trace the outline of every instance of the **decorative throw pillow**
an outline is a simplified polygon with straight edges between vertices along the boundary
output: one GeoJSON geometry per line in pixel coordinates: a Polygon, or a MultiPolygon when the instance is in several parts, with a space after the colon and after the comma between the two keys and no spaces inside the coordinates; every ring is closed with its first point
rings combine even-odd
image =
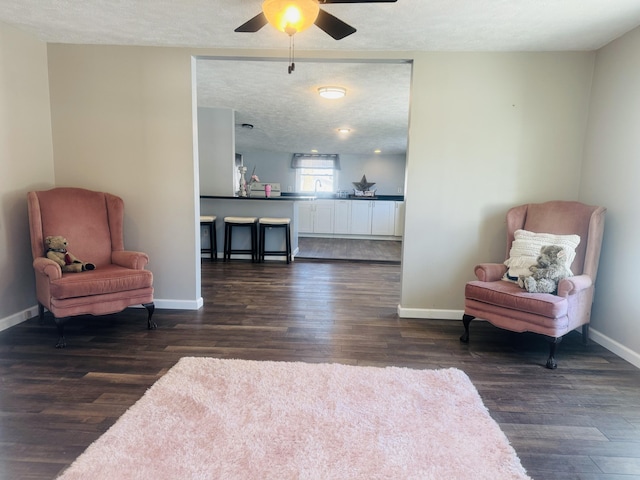
{"type": "Polygon", "coordinates": [[[530,276],[529,267],[535,264],[540,251],[541,247],[547,245],[557,245],[562,246],[565,252],[566,266],[569,271],[576,254],[575,250],[581,241],[579,235],[560,235],[545,233],[536,233],[523,230],[516,230],[514,233],[514,241],[510,250],[510,257],[503,263],[509,267],[503,279],[510,281],[516,281],[520,275],[530,276]]]}

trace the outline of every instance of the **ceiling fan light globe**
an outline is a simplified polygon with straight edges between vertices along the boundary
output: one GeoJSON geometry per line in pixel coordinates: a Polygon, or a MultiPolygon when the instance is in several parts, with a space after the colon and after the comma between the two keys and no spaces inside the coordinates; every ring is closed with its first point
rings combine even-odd
{"type": "Polygon", "coordinates": [[[268,22],[278,30],[290,35],[303,31],[313,25],[319,13],[319,5],[317,0],[265,0],[262,5],[263,12],[268,22]]]}

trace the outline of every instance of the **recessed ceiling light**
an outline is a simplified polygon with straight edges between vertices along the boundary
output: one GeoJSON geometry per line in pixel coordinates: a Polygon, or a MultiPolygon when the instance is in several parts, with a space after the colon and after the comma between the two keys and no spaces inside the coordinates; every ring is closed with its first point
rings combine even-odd
{"type": "Polygon", "coordinates": [[[328,99],[336,99],[343,98],[346,94],[346,89],[342,87],[332,86],[326,86],[318,88],[318,92],[321,97],[328,99]]]}
{"type": "Polygon", "coordinates": [[[350,133],[351,129],[347,128],[338,128],[338,132],[340,133],[347,134],[345,133],[350,133]]]}
{"type": "Polygon", "coordinates": [[[311,153],[318,153],[318,150],[317,149],[313,149],[312,148],[311,153]]]}
{"type": "Polygon", "coordinates": [[[379,154],[381,153],[381,150],[380,149],[376,149],[375,148],[374,153],[379,154]]]}

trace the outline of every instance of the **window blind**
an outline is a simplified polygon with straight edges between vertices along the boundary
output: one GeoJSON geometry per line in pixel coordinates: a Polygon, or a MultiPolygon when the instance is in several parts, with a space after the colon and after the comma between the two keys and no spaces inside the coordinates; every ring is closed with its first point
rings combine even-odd
{"type": "Polygon", "coordinates": [[[316,154],[294,153],[292,157],[291,168],[298,169],[302,168],[321,169],[327,169],[340,170],[339,154],[316,154]]]}

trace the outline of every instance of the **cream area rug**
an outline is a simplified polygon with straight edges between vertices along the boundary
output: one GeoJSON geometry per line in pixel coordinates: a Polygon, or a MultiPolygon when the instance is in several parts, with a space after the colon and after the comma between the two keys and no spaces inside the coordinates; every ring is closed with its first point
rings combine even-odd
{"type": "Polygon", "coordinates": [[[457,369],[427,370],[346,366],[338,364],[315,364],[214,359],[210,358],[183,358],[148,390],[106,433],[90,446],[59,478],[66,480],[242,479],[328,479],[405,479],[480,480],[529,479],[507,438],[490,416],[477,391],[465,373],[457,369]]]}

